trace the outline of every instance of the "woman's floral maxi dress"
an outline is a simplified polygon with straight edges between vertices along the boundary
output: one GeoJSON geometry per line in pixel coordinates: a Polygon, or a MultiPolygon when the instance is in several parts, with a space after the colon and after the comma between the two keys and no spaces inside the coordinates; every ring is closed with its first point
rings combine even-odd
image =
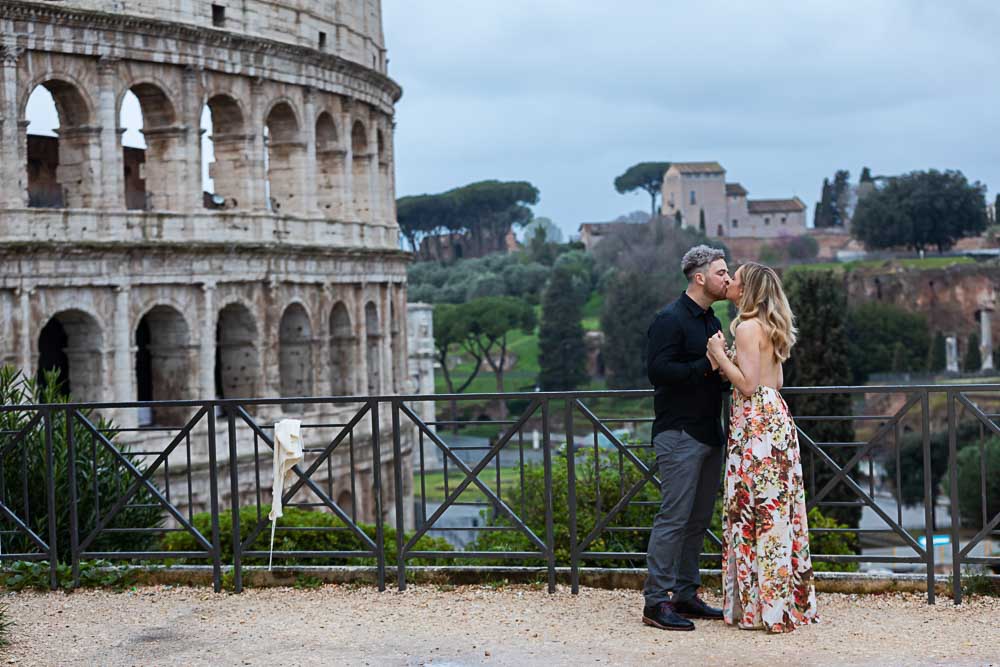
{"type": "Polygon", "coordinates": [[[725,473],[725,494],[723,518],[723,610],[726,623],[749,629],[763,628],[773,632],[790,632],[797,626],[817,621],[817,606],[809,547],[806,507],[799,447],[795,426],[784,400],[773,387],[760,386],[752,396],[746,397],[734,387],[725,473]]]}

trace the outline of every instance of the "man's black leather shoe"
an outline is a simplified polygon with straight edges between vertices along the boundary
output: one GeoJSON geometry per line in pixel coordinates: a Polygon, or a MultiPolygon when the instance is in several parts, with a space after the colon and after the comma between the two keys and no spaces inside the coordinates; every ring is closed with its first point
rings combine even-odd
{"type": "Polygon", "coordinates": [[[694,623],[678,615],[670,602],[664,602],[653,606],[645,606],[643,612],[643,616],[642,620],[644,624],[664,630],[683,631],[690,631],[695,629],[694,623]]]}
{"type": "Polygon", "coordinates": [[[712,607],[707,604],[697,596],[688,600],[671,602],[673,609],[678,615],[688,618],[695,618],[713,620],[723,620],[723,613],[721,609],[712,607]]]}

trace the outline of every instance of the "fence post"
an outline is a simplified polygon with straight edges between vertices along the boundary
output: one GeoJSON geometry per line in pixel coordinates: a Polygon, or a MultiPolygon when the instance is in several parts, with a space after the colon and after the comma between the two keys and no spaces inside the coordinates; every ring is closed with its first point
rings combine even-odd
{"type": "MultiPolygon", "coordinates": [[[[935,604],[936,593],[935,588],[935,569],[933,540],[934,536],[934,529],[935,491],[932,487],[931,475],[930,421],[928,392],[925,388],[922,392],[921,402],[922,420],[922,440],[923,462],[925,517],[925,539],[927,578],[927,598],[928,604],[935,604]]],[[[897,438],[896,447],[900,446],[897,438]]]]}
{"type": "Polygon", "coordinates": [[[73,423],[74,410],[68,407],[65,411],[65,423],[66,431],[68,476],[70,500],[69,512],[70,534],[71,562],[73,585],[76,589],[80,584],[79,534],[78,517],[78,497],[76,467],[76,450],[73,423]]]}
{"type": "MultiPolygon", "coordinates": [[[[575,446],[573,428],[573,411],[575,399],[570,398],[566,400],[565,427],[566,431],[567,483],[568,521],[570,548],[571,593],[579,594],[579,559],[577,539],[577,512],[575,466],[575,446]]],[[[600,482],[598,477],[597,486],[599,487],[600,482]]]]}
{"type": "Polygon", "coordinates": [[[47,493],[48,499],[48,511],[50,580],[50,588],[55,591],[58,587],[57,567],[58,569],[56,511],[54,458],[53,445],[53,429],[51,409],[45,408],[43,412],[45,439],[45,448],[48,483],[47,493]]]}
{"type": "Polygon", "coordinates": [[[231,493],[231,511],[234,579],[233,580],[234,592],[238,593],[242,592],[243,585],[242,580],[242,548],[239,497],[238,464],[238,458],[235,417],[235,406],[229,405],[226,409],[228,428],[228,438],[229,462],[231,493]]]}
{"type": "Polygon", "coordinates": [[[951,520],[950,535],[952,550],[952,578],[953,600],[955,605],[960,605],[962,601],[962,588],[959,535],[960,531],[960,524],[958,502],[957,453],[957,427],[955,409],[955,394],[951,391],[947,391],[948,416],[949,460],[949,496],[951,520]]]}
{"type": "Polygon", "coordinates": [[[378,399],[373,399],[368,402],[371,415],[372,459],[373,493],[375,511],[377,578],[378,591],[385,591],[385,562],[384,539],[384,522],[382,514],[382,499],[380,441],[378,399]]]}
{"type": "Polygon", "coordinates": [[[544,484],[545,519],[548,578],[548,593],[554,593],[556,586],[553,502],[552,468],[551,451],[551,439],[549,415],[549,398],[544,398],[542,404],[543,456],[544,484]]]}
{"type": "Polygon", "coordinates": [[[222,588],[221,575],[221,548],[219,524],[218,478],[216,448],[216,423],[215,412],[216,406],[214,402],[208,402],[208,443],[209,465],[210,500],[211,533],[213,549],[213,586],[216,593],[221,592],[222,588]]]}
{"type": "Polygon", "coordinates": [[[393,467],[394,477],[394,490],[396,521],[397,575],[397,584],[400,591],[406,590],[406,583],[404,549],[404,517],[401,442],[399,408],[398,400],[392,400],[393,467]]]}

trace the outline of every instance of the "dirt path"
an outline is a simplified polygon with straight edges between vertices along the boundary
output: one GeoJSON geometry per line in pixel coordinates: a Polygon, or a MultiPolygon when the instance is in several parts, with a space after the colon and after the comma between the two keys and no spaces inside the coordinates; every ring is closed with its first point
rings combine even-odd
{"type": "Polygon", "coordinates": [[[0,653],[0,663],[24,665],[510,665],[659,664],[796,666],[801,665],[1000,665],[1000,598],[977,598],[956,609],[947,599],[930,608],[918,595],[820,595],[821,623],[782,637],[736,630],[717,622],[700,621],[694,633],[671,633],[644,627],[639,621],[642,597],[635,591],[582,590],[578,597],[561,588],[554,596],[530,587],[462,587],[446,590],[428,586],[415,587],[403,593],[333,585],[314,590],[255,589],[239,595],[215,594],[201,588],[149,587],[122,593],[89,590],[70,594],[21,593],[2,596],[15,622],[12,645],[0,653]]]}

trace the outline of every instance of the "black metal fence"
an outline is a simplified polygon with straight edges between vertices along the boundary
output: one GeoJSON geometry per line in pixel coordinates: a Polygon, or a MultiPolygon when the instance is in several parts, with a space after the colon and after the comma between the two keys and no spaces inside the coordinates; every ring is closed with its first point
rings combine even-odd
{"type": "MultiPolygon", "coordinates": [[[[358,564],[373,567],[380,590],[394,573],[397,587],[405,589],[408,571],[421,564],[484,565],[514,562],[540,567],[554,591],[558,568],[569,568],[572,590],[578,591],[581,570],[590,567],[643,568],[645,541],[659,502],[659,481],[649,438],[652,410],[652,391],[600,391],[491,394],[310,398],[0,406],[0,560],[48,560],[52,587],[57,586],[57,561],[69,562],[78,585],[81,561],[100,558],[137,563],[203,563],[211,565],[216,590],[230,567],[236,592],[242,589],[245,566],[267,562],[274,420],[285,417],[301,418],[305,455],[281,496],[288,513],[278,524],[275,560],[313,564],[358,564]],[[138,425],[151,409],[161,424],[138,425]]],[[[991,471],[998,467],[1000,385],[968,385],[790,388],[782,393],[791,400],[840,396],[848,414],[796,414],[809,504],[826,514],[852,511],[863,517],[859,527],[811,526],[814,545],[831,535],[854,547],[846,553],[812,553],[814,562],[846,567],[862,562],[889,569],[912,568],[925,571],[929,603],[934,601],[935,573],[951,573],[955,602],[961,602],[961,574],[969,565],[1000,569],[1000,553],[993,552],[1000,516],[991,471]],[[846,424],[849,437],[829,439],[830,424],[846,424]]],[[[719,561],[720,536],[708,531],[704,563],[719,561]]]]}

